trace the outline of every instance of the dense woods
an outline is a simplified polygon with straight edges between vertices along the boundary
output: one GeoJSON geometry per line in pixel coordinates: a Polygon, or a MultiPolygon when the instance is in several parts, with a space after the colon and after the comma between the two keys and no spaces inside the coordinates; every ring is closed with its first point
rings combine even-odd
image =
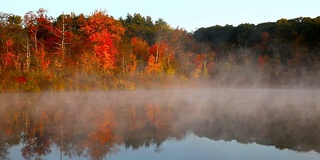
{"type": "Polygon", "coordinates": [[[205,81],[214,86],[221,85],[265,85],[269,86],[302,84],[312,86],[318,86],[320,75],[320,17],[315,18],[301,17],[289,20],[281,19],[275,22],[262,23],[257,25],[247,23],[236,26],[229,25],[200,28],[191,34],[182,28],[174,28],[162,19],[154,20],[150,17],[134,14],[116,19],[105,12],[97,10],[92,15],[74,14],[62,14],[56,18],[50,17],[44,8],[37,11],[31,11],[22,16],[4,13],[0,13],[0,92],[33,91],[93,90],[98,89],[128,89],[191,85],[198,85],[205,81]]]}

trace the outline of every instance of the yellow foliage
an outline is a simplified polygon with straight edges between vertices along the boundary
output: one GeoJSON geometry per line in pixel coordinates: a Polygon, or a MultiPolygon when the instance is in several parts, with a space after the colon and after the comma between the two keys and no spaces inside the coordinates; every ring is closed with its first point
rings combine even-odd
{"type": "Polygon", "coordinates": [[[192,72],[192,76],[196,78],[199,78],[200,77],[201,69],[200,68],[196,68],[195,71],[192,72]]]}
{"type": "Polygon", "coordinates": [[[130,54],[130,65],[127,66],[129,73],[133,74],[134,73],[136,72],[138,63],[138,60],[137,60],[135,55],[134,54],[130,54]]]}
{"type": "Polygon", "coordinates": [[[209,71],[207,67],[205,67],[203,72],[203,76],[206,78],[209,77],[209,71]]]}
{"type": "Polygon", "coordinates": [[[170,75],[174,75],[175,73],[175,71],[173,67],[172,66],[171,64],[167,71],[167,74],[170,75]]]}

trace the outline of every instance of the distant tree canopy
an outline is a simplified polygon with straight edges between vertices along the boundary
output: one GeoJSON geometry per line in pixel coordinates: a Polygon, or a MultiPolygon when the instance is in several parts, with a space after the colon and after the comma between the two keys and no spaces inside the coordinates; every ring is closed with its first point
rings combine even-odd
{"type": "Polygon", "coordinates": [[[235,26],[229,25],[200,28],[193,33],[189,33],[182,28],[174,28],[161,18],[155,21],[149,16],[143,16],[139,13],[129,14],[124,18],[115,19],[104,11],[97,10],[91,15],[76,14],[72,13],[68,14],[63,13],[56,18],[48,16],[45,9],[40,8],[37,12],[31,11],[22,16],[4,13],[0,13],[0,92],[11,91],[26,91],[92,89],[102,88],[111,89],[130,89],[140,86],[151,86],[155,83],[163,85],[169,85],[190,79],[204,79],[213,81],[217,84],[226,84],[236,79],[238,83],[251,83],[255,81],[255,75],[260,75],[259,79],[265,83],[280,84],[286,84],[289,79],[298,79],[309,84],[314,84],[319,81],[320,71],[320,17],[315,18],[301,17],[289,20],[281,19],[276,22],[261,23],[257,25],[246,23],[235,26]],[[177,77],[178,81],[172,79],[177,77]]]}
{"type": "MultiPolygon", "coordinates": [[[[268,55],[269,56],[274,56],[275,53],[279,52],[280,56],[285,55],[289,55],[296,51],[291,48],[299,48],[304,47],[308,52],[315,53],[319,52],[320,32],[320,17],[315,18],[303,17],[288,20],[286,19],[281,19],[276,22],[261,23],[257,25],[247,23],[236,26],[229,25],[223,26],[218,25],[210,27],[205,28],[201,28],[195,31],[193,35],[197,42],[205,42],[210,43],[215,52],[220,53],[226,50],[235,49],[240,49],[244,47],[251,48],[260,49],[256,54],[268,55]],[[280,53],[285,52],[287,53],[280,53]]],[[[286,57],[282,60],[286,61],[290,57],[286,57]]]]}

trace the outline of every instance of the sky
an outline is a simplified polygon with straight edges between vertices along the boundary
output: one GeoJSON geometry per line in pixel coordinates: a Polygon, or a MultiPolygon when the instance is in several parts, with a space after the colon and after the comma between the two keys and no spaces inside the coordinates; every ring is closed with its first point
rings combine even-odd
{"type": "Polygon", "coordinates": [[[88,1],[80,0],[0,0],[0,12],[9,13],[22,16],[29,11],[35,11],[41,8],[48,10],[48,15],[55,18],[63,12],[66,14],[73,12],[77,14],[91,15],[96,10],[106,10],[108,14],[117,19],[121,17],[125,18],[129,12],[132,16],[135,13],[139,13],[143,16],[150,16],[154,22],[155,21],[160,18],[164,19],[170,26],[174,28],[178,27],[183,28],[190,32],[194,31],[202,27],[208,27],[216,25],[221,25],[223,26],[227,24],[236,26],[243,23],[248,23],[257,24],[265,22],[274,22],[282,18],[290,19],[300,17],[309,17],[314,18],[320,16],[320,0],[86,0],[88,1]]]}

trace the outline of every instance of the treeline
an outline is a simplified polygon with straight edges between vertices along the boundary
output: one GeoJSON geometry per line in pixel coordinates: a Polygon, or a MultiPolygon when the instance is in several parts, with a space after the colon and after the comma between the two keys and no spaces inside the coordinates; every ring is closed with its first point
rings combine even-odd
{"type": "Polygon", "coordinates": [[[207,79],[212,84],[251,84],[252,82],[280,84],[288,79],[299,75],[302,81],[314,84],[315,78],[319,78],[320,59],[319,54],[319,34],[320,18],[299,18],[291,20],[282,19],[274,23],[265,23],[257,25],[247,24],[242,24],[236,27],[230,26],[215,26],[207,28],[201,28],[193,33],[189,33],[182,28],[173,28],[161,18],[153,22],[151,17],[138,14],[128,15],[124,18],[115,19],[104,11],[96,11],[91,15],[62,14],[56,18],[48,16],[47,11],[42,8],[35,12],[31,11],[22,16],[0,13],[0,92],[13,91],[35,91],[76,90],[107,89],[133,89],[139,87],[151,87],[187,84],[190,79],[207,79]],[[307,76],[312,71],[312,76],[307,76]],[[255,75],[261,75],[258,79],[255,75]]]}
{"type": "Polygon", "coordinates": [[[236,26],[229,25],[221,26],[218,25],[206,28],[201,28],[194,32],[193,36],[198,43],[203,43],[208,44],[215,53],[216,64],[220,64],[220,68],[229,68],[233,74],[225,76],[230,79],[234,78],[234,74],[238,72],[239,81],[253,81],[257,75],[252,75],[252,70],[256,66],[259,73],[260,82],[272,84],[294,84],[298,83],[302,84],[313,85],[318,84],[320,76],[320,17],[315,18],[303,17],[293,19],[281,19],[275,22],[269,22],[256,25],[247,23],[236,26]],[[240,78],[242,74],[244,77],[240,78]]]}

